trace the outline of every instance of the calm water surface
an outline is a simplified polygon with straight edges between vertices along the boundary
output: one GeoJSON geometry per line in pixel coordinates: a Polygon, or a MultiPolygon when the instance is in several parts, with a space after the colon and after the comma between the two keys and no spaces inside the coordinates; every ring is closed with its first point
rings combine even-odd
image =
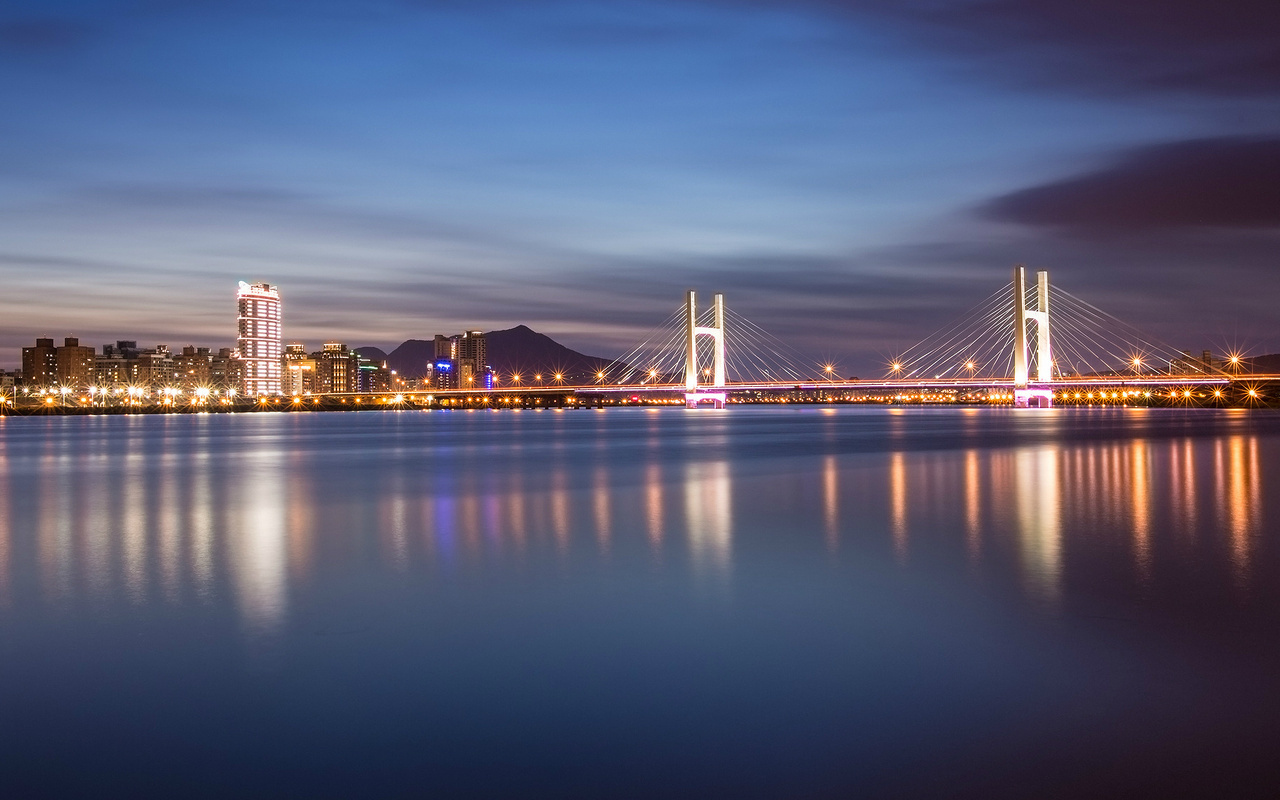
{"type": "Polygon", "coordinates": [[[0,793],[4,796],[697,796],[1275,796],[1280,786],[1280,415],[1244,411],[813,408],[649,410],[0,418],[0,793]]]}

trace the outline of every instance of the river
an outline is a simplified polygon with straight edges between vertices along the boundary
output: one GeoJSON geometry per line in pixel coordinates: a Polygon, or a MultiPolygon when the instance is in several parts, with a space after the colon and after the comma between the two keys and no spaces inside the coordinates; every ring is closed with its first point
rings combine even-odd
{"type": "Polygon", "coordinates": [[[737,407],[726,411],[626,408],[586,411],[460,411],[0,418],[0,784],[8,797],[156,794],[175,796],[1093,797],[1174,794],[1269,796],[1280,780],[1274,749],[1280,727],[1280,413],[1241,410],[737,407]]]}

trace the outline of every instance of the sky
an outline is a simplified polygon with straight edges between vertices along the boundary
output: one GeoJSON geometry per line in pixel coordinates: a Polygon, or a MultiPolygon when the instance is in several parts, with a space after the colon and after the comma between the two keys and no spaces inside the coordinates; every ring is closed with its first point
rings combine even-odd
{"type": "Polygon", "coordinates": [[[286,340],[392,347],[405,339],[526,324],[578,350],[611,358],[627,351],[680,305],[684,289],[725,293],[727,305],[809,357],[864,375],[1007,283],[1013,263],[1050,270],[1054,283],[1176,347],[1280,352],[1280,3],[1209,0],[1032,2],[1028,0],[622,0],[615,2],[389,0],[50,2],[7,0],[0,14],[0,366],[14,367],[36,335],[221,347],[234,345],[236,282],[269,281],[282,290],[286,340]]]}

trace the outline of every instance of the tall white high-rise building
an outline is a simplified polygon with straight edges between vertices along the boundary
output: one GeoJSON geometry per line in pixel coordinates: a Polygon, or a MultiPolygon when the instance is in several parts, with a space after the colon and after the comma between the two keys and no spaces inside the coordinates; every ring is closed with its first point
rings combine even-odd
{"type": "Polygon", "coordinates": [[[238,289],[238,350],[244,365],[243,391],[250,395],[276,395],[282,392],[282,369],[281,304],[278,287],[265,283],[250,284],[241,280],[238,289]]]}

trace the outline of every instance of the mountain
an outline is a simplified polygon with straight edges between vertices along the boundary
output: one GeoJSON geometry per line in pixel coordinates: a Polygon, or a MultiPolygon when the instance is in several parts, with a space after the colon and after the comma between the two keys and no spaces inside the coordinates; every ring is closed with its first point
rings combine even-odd
{"type": "Polygon", "coordinates": [[[590,383],[597,372],[606,368],[612,360],[586,355],[568,348],[549,337],[520,324],[514,328],[490,332],[486,336],[489,363],[506,383],[512,373],[519,373],[526,380],[539,372],[548,378],[558,372],[568,383],[590,383]]]}
{"type": "MultiPolygon", "coordinates": [[[[488,332],[486,338],[489,365],[496,371],[502,384],[509,383],[512,373],[521,375],[522,383],[532,381],[536,373],[544,374],[544,382],[550,383],[554,374],[561,374],[566,383],[587,383],[594,379],[595,374],[610,364],[611,360],[583,354],[568,348],[549,337],[522,325],[510,329],[488,332]]],[[[378,348],[368,347],[357,348],[360,353],[373,360],[386,360],[390,368],[409,379],[425,375],[427,365],[434,359],[434,341],[411,339],[404,342],[389,353],[384,354],[378,348]]]]}
{"type": "Polygon", "coordinates": [[[379,363],[387,359],[387,354],[379,348],[370,346],[355,348],[357,353],[375,363],[379,363]]]}
{"type": "Polygon", "coordinates": [[[404,342],[386,355],[385,359],[392,370],[407,378],[416,378],[425,375],[427,367],[434,359],[434,341],[411,339],[404,342]]]}

